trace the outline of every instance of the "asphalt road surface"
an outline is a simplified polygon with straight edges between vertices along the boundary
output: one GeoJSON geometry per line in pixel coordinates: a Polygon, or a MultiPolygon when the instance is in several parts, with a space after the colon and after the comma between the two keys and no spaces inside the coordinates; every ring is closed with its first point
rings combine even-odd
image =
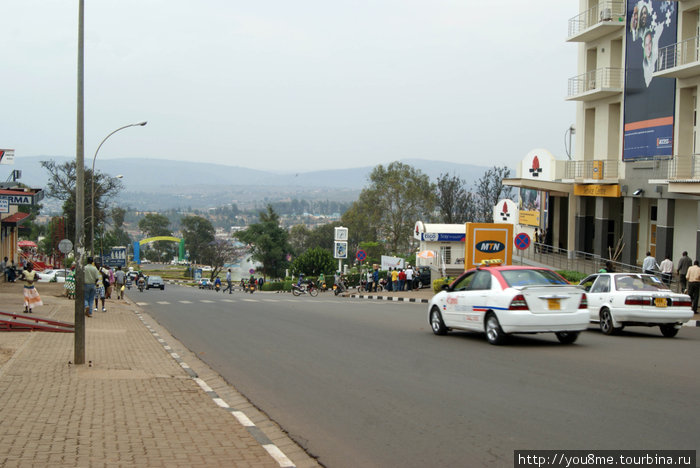
{"type": "Polygon", "coordinates": [[[583,334],[575,345],[560,345],[553,335],[516,336],[506,347],[489,346],[482,334],[454,333],[441,337],[433,335],[427,322],[427,305],[341,298],[323,292],[316,298],[283,294],[235,292],[231,295],[167,284],[165,291],[130,292],[130,296],[177,338],[279,424],[326,467],[390,467],[512,466],[515,449],[700,449],[700,328],[684,327],[675,339],[663,338],[657,328],[629,328],[619,336],[606,337],[594,329],[583,334]]]}

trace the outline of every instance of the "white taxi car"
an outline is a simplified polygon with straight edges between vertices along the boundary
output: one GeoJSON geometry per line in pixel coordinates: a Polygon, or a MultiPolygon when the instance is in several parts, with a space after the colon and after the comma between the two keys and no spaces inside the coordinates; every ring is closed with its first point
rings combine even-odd
{"type": "Polygon", "coordinates": [[[658,277],[648,274],[626,273],[601,273],[588,276],[580,284],[587,293],[590,318],[591,322],[599,322],[600,329],[604,334],[609,335],[619,332],[626,326],[634,325],[647,326],[658,326],[665,337],[675,337],[683,322],[692,319],[691,299],[688,295],[673,293],[658,277]]]}
{"type": "Polygon", "coordinates": [[[559,341],[566,344],[575,342],[580,331],[587,329],[589,319],[585,292],[580,287],[570,284],[558,274],[547,268],[523,266],[487,266],[468,271],[432,298],[429,304],[429,322],[435,335],[443,335],[454,329],[485,332],[489,343],[496,345],[504,343],[509,333],[555,333],[559,341]]]}

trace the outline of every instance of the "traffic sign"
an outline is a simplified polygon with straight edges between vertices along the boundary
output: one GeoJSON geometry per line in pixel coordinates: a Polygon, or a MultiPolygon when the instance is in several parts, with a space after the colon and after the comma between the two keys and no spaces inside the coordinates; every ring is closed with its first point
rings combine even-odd
{"type": "Polygon", "coordinates": [[[515,236],[514,242],[516,249],[521,250],[527,249],[529,247],[531,240],[528,234],[526,233],[519,233],[519,234],[515,236]]]}
{"type": "Polygon", "coordinates": [[[366,258],[366,252],[363,250],[358,250],[356,254],[356,258],[361,262],[365,260],[366,258]]]}
{"type": "Polygon", "coordinates": [[[63,239],[58,243],[58,247],[61,252],[65,254],[69,253],[72,250],[73,246],[72,242],[68,239],[63,239]]]}

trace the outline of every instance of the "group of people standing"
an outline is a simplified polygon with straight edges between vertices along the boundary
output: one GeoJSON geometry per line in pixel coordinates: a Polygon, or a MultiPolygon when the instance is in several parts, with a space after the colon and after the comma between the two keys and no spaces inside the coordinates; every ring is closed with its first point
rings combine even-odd
{"type": "Polygon", "coordinates": [[[404,269],[400,268],[388,269],[386,279],[386,289],[389,291],[402,291],[407,290],[409,291],[413,289],[413,280],[416,273],[414,269],[409,265],[404,269]]]}
{"type": "Polygon", "coordinates": [[[114,288],[117,292],[117,299],[123,299],[126,277],[126,273],[118,266],[116,271],[95,261],[92,257],[87,257],[87,264],[84,268],[84,301],[85,315],[89,317],[93,317],[93,311],[97,313],[100,302],[102,312],[106,312],[105,300],[110,299],[114,288]]]}
{"type": "MultiPolygon", "coordinates": [[[[679,278],[679,292],[688,294],[692,300],[692,310],[697,313],[700,300],[700,262],[694,261],[688,256],[688,252],[684,250],[675,271],[679,278]]],[[[670,287],[674,272],[674,267],[673,262],[667,255],[660,265],[651,254],[651,252],[647,252],[642,265],[643,272],[649,274],[655,274],[656,270],[660,272],[662,281],[670,287]]]]}

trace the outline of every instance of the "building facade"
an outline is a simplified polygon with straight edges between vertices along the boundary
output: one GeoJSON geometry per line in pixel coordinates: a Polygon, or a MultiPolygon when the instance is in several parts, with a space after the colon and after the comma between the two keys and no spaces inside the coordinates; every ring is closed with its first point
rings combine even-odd
{"type": "Polygon", "coordinates": [[[618,247],[621,251],[620,262],[638,266],[648,250],[660,261],[667,255],[676,261],[686,249],[692,258],[700,257],[700,160],[697,142],[697,96],[700,83],[700,0],[672,1],[642,0],[579,0],[577,14],[569,20],[567,41],[577,45],[578,69],[568,83],[567,100],[576,104],[575,143],[570,160],[551,161],[551,175],[538,178],[532,176],[533,162],[524,160],[516,178],[506,182],[510,185],[537,190],[547,194],[547,208],[540,227],[547,229],[551,244],[568,250],[590,253],[606,258],[618,247]]]}

